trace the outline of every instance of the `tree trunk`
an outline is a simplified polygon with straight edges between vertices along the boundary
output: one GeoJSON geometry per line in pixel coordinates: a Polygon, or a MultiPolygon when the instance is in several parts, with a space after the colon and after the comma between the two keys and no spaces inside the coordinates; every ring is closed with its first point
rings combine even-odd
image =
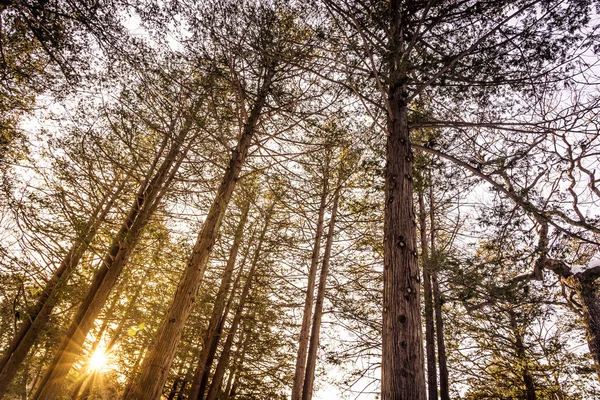
{"type": "Polygon", "coordinates": [[[56,303],[59,290],[65,283],[78,264],[97,232],[101,224],[105,219],[124,187],[123,182],[116,190],[108,193],[92,213],[84,228],[78,236],[71,248],[36,301],[36,304],[26,318],[0,360],[0,400],[4,395],[8,386],[36,340],[41,330],[45,326],[56,303]]]}
{"type": "Polygon", "coordinates": [[[209,388],[206,400],[215,400],[221,385],[222,380],[229,360],[232,345],[242,317],[243,312],[254,277],[257,267],[259,263],[264,239],[272,216],[275,203],[272,203],[266,213],[265,221],[251,264],[238,304],[235,315],[228,333],[227,338],[222,351],[209,388]]]}
{"type": "MultiPolygon", "coordinates": [[[[434,267],[430,274],[432,281],[436,324],[435,325],[435,330],[437,341],[438,359],[440,383],[440,396],[441,400],[450,400],[449,389],[449,375],[448,371],[445,345],[442,307],[443,303],[438,278],[437,272],[434,267]]],[[[433,194],[433,186],[429,187],[429,204],[431,252],[431,259],[435,260],[436,247],[435,242],[436,232],[434,199],[433,194]]],[[[432,262],[428,266],[433,267],[432,262]]]]}
{"type": "Polygon", "coordinates": [[[212,365],[212,361],[220,332],[217,332],[219,323],[222,319],[226,301],[226,297],[229,291],[233,272],[236,262],[238,251],[243,238],[243,234],[249,212],[250,204],[250,200],[246,199],[244,203],[240,219],[234,235],[234,240],[230,252],[227,263],[223,272],[220,285],[215,300],[211,317],[204,337],[202,349],[197,367],[192,380],[192,385],[188,397],[192,399],[200,398],[200,385],[206,370],[210,371],[212,365]],[[210,363],[206,362],[210,359],[210,363]]]}
{"type": "Polygon", "coordinates": [[[387,102],[388,108],[385,189],[384,244],[382,362],[382,400],[425,400],[425,382],[420,307],[420,282],[418,265],[413,200],[412,162],[413,154],[411,149],[407,117],[407,96],[406,75],[403,70],[402,55],[403,40],[402,1],[392,0],[390,4],[389,73],[392,79],[389,86],[387,102]]]}
{"type": "Polygon", "coordinates": [[[513,311],[509,311],[510,324],[515,341],[515,345],[516,355],[521,365],[522,370],[521,371],[522,378],[526,389],[525,398],[528,400],[536,400],[536,393],[533,378],[529,370],[527,363],[527,358],[525,350],[525,346],[523,340],[523,335],[518,326],[516,319],[516,315],[513,311]]]}
{"type": "Polygon", "coordinates": [[[595,279],[587,279],[586,275],[576,274],[566,280],[570,287],[574,288],[578,297],[581,301],[581,308],[583,315],[584,324],[586,329],[586,338],[588,343],[588,347],[592,356],[597,375],[600,379],[600,298],[598,295],[598,288],[595,279]]]}
{"type": "Polygon", "coordinates": [[[327,240],[320,273],[319,282],[310,338],[310,342],[307,360],[306,373],[303,386],[302,400],[311,400],[313,390],[316,365],[317,352],[319,344],[320,329],[321,325],[326,288],[326,285],[335,229],[335,225],[338,207],[341,188],[341,178],[335,191],[330,220],[327,236],[327,240]]]}
{"type": "Polygon", "coordinates": [[[127,383],[123,392],[123,399],[128,398],[126,397],[132,394],[135,390],[135,384],[139,367],[141,363],[145,357],[147,353],[147,348],[143,348],[140,353],[135,362],[133,366],[129,377],[127,383]]]}
{"type": "Polygon", "coordinates": [[[308,282],[299,341],[291,399],[294,400],[301,400],[306,368],[306,360],[308,347],[311,317],[313,302],[317,269],[318,265],[323,228],[323,223],[328,190],[328,172],[329,157],[327,156],[323,179],[323,187],[320,202],[311,262],[308,278],[308,282]]]}
{"type": "Polygon", "coordinates": [[[271,83],[275,70],[275,65],[270,65],[266,71],[263,83],[253,108],[244,127],[238,144],[231,157],[230,162],[209,212],[196,242],[182,279],[179,284],[164,321],[160,328],[153,346],[143,365],[141,377],[135,395],[128,397],[132,399],[147,400],[154,400],[159,398],[186,322],[194,307],[201,282],[223,218],[245,160],[270,88],[271,83]]]}
{"type": "Polygon", "coordinates": [[[77,312],[73,321],[63,339],[56,355],[49,367],[40,387],[34,396],[34,400],[58,397],[66,376],[80,353],[87,336],[126,263],[134,249],[145,226],[158,206],[164,191],[164,185],[170,183],[176,173],[181,162],[185,156],[186,151],[180,152],[183,141],[191,129],[193,119],[191,114],[187,119],[186,124],[178,136],[173,142],[169,151],[162,163],[148,184],[141,187],[126,218],[111,245],[110,249],[104,257],[102,264],[96,273],[86,295],[77,312]]]}
{"type": "Polygon", "coordinates": [[[438,396],[437,389],[437,372],[435,346],[434,313],[433,306],[433,297],[431,281],[428,265],[430,263],[427,236],[427,223],[426,225],[427,213],[425,207],[424,198],[422,189],[418,190],[419,210],[420,232],[423,275],[423,288],[425,308],[425,332],[426,346],[428,396],[429,400],[437,400],[438,396]]]}
{"type": "MultiPolygon", "coordinates": [[[[247,248],[240,266],[239,271],[235,280],[226,305],[222,315],[220,317],[213,339],[209,345],[209,355],[206,362],[206,365],[202,373],[199,390],[196,399],[201,400],[206,392],[212,366],[220,339],[223,333],[224,326],[234,301],[243,273],[244,268],[251,246],[250,246],[254,239],[254,231],[250,238],[249,244],[247,248]]],[[[192,396],[190,399],[194,399],[192,396]]]]}

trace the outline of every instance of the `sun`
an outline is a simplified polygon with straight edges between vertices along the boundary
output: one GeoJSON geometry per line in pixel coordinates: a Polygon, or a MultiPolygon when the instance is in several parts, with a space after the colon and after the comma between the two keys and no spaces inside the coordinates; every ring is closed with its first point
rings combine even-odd
{"type": "Polygon", "coordinates": [[[94,353],[90,359],[89,362],[89,366],[90,370],[99,371],[100,371],[106,368],[108,359],[104,349],[100,348],[98,348],[94,353]]]}

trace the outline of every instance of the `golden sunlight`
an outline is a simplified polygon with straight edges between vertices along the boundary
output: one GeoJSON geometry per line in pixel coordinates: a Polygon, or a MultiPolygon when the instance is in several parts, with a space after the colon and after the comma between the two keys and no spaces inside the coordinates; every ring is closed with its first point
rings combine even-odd
{"type": "Polygon", "coordinates": [[[90,370],[99,371],[105,370],[107,366],[107,362],[108,358],[103,348],[98,348],[91,357],[89,361],[89,366],[90,370]]]}

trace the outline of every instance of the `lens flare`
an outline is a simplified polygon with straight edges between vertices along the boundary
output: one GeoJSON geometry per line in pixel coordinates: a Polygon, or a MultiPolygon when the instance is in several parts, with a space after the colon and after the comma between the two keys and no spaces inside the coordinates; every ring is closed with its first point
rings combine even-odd
{"type": "Polygon", "coordinates": [[[94,353],[90,359],[89,362],[89,368],[92,370],[96,371],[100,371],[106,368],[107,364],[107,356],[103,348],[98,348],[94,353]]]}

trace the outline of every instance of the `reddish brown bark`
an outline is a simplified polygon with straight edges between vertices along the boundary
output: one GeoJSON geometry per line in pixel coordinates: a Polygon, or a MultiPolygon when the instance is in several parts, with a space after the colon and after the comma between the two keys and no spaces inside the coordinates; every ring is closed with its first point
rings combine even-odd
{"type": "MultiPolygon", "coordinates": [[[[449,387],[449,374],[447,366],[447,361],[444,334],[443,312],[442,307],[443,302],[440,290],[437,273],[432,262],[428,265],[433,269],[430,274],[432,281],[434,307],[435,311],[435,330],[437,342],[440,390],[440,396],[441,400],[450,400],[449,387]]],[[[429,193],[429,202],[430,206],[429,210],[430,224],[431,255],[433,260],[435,259],[436,245],[436,231],[434,199],[432,186],[430,186],[429,193]]]]}
{"type": "Polygon", "coordinates": [[[200,233],[198,237],[182,279],[179,284],[165,319],[158,332],[157,337],[151,350],[142,367],[142,374],[134,395],[127,398],[143,400],[153,400],[159,397],[166,380],[168,372],[180,340],[183,329],[194,307],[201,282],[223,218],[247,155],[253,137],[275,73],[275,65],[271,64],[267,69],[255,103],[246,122],[237,146],[233,152],[228,166],[200,233]]]}
{"type": "Polygon", "coordinates": [[[306,294],[301,328],[292,390],[291,400],[300,400],[302,397],[302,392],[304,383],[306,367],[306,360],[309,340],[310,326],[317,272],[323,229],[323,223],[328,191],[328,170],[329,158],[327,157],[326,162],[326,166],[324,170],[323,183],[317,222],[310,268],[309,270],[307,290],[306,294]]]}
{"type": "Polygon", "coordinates": [[[28,314],[16,335],[5,351],[0,362],[0,399],[5,393],[8,386],[36,340],[41,330],[45,326],[57,300],[57,294],[68,279],[72,272],[76,269],[78,264],[108,213],[124,187],[122,183],[117,189],[107,194],[92,213],[84,228],[80,233],[71,248],[38,298],[34,307],[28,314]]]}
{"type": "Polygon", "coordinates": [[[269,226],[275,204],[273,203],[266,212],[265,221],[257,246],[255,250],[249,271],[243,288],[241,293],[236,311],[218,362],[205,400],[215,400],[218,394],[229,359],[233,342],[243,315],[244,308],[250,292],[256,271],[259,264],[262,253],[262,248],[265,236],[269,226]]]}
{"type": "Polygon", "coordinates": [[[310,338],[310,342],[307,360],[306,373],[304,380],[302,395],[302,400],[311,400],[313,391],[318,346],[319,346],[320,329],[321,325],[326,288],[326,284],[328,273],[335,229],[335,225],[339,201],[341,187],[338,183],[334,196],[329,226],[327,236],[327,240],[320,273],[319,282],[310,338]]]}
{"type": "Polygon", "coordinates": [[[207,376],[206,369],[210,370],[216,347],[220,333],[219,323],[223,318],[223,313],[225,306],[227,293],[229,292],[230,286],[239,248],[242,241],[244,230],[249,212],[250,204],[250,200],[245,200],[240,219],[234,235],[234,240],[230,252],[227,263],[223,271],[220,285],[215,300],[210,320],[203,341],[203,345],[198,364],[195,371],[188,397],[194,399],[201,397],[200,388],[203,376],[207,376]]]}
{"type": "Polygon", "coordinates": [[[106,301],[110,293],[134,249],[145,226],[159,204],[165,188],[173,179],[187,151],[181,151],[183,141],[191,129],[194,112],[187,119],[185,126],[174,140],[167,154],[151,179],[141,187],[133,203],[129,212],[121,226],[93,279],[92,283],[57,351],[56,355],[49,367],[39,388],[33,399],[56,398],[62,390],[66,376],[77,358],[81,353],[84,341],[106,301]]]}
{"type": "Polygon", "coordinates": [[[419,209],[420,233],[423,275],[423,289],[425,308],[425,332],[426,348],[427,370],[428,399],[432,400],[437,400],[438,396],[437,389],[437,371],[435,345],[434,313],[433,304],[433,297],[431,281],[428,265],[430,263],[427,234],[427,214],[422,189],[418,191],[419,209]]]}

